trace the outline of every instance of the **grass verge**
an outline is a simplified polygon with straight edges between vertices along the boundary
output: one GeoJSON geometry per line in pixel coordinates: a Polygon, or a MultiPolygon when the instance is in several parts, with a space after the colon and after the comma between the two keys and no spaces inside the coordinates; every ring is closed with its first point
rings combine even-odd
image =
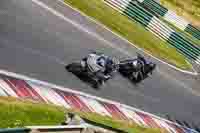
{"type": "Polygon", "coordinates": [[[200,27],[200,0],[162,0],[160,1],[162,5],[168,8],[177,12],[177,14],[186,18],[190,21],[195,25],[198,27],[200,27]]]}
{"type": "Polygon", "coordinates": [[[60,108],[55,108],[55,106],[51,105],[42,104],[35,103],[28,101],[24,101],[18,100],[14,98],[8,97],[0,97],[0,128],[15,127],[21,127],[29,125],[54,125],[58,124],[64,120],[64,109],[60,108]]]}
{"type": "Polygon", "coordinates": [[[143,28],[141,25],[136,22],[134,22],[129,19],[125,16],[114,10],[108,6],[101,0],[90,0],[88,3],[88,0],[80,0],[82,1],[76,0],[65,0],[65,4],[66,3],[78,9],[84,13],[85,14],[95,19],[113,31],[117,33],[125,38],[131,42],[139,46],[139,47],[144,49],[153,55],[159,58],[168,62],[169,63],[186,70],[191,69],[191,64],[188,63],[183,55],[180,54],[176,49],[172,47],[167,43],[161,40],[156,37],[151,33],[143,28]]]}
{"type": "Polygon", "coordinates": [[[35,125],[57,125],[64,121],[64,117],[66,112],[73,112],[78,114],[84,118],[85,118],[96,123],[97,123],[110,127],[131,133],[133,132],[136,133],[159,133],[162,131],[159,129],[155,129],[145,128],[132,123],[126,121],[122,121],[99,115],[100,114],[92,113],[85,113],[75,110],[67,110],[61,107],[39,103],[35,103],[31,101],[24,101],[15,98],[7,97],[0,97],[0,124],[0,128],[17,127],[21,127],[35,125]]]}
{"type": "Polygon", "coordinates": [[[98,123],[102,125],[103,125],[114,128],[115,129],[116,129],[127,132],[128,133],[165,133],[166,131],[161,129],[157,129],[147,128],[140,126],[139,126],[136,124],[130,121],[126,121],[114,119],[109,117],[105,117],[105,116],[103,117],[97,114],[93,113],[87,114],[88,113],[83,113],[75,111],[78,114],[84,118],[85,118],[93,122],[98,123]]]}

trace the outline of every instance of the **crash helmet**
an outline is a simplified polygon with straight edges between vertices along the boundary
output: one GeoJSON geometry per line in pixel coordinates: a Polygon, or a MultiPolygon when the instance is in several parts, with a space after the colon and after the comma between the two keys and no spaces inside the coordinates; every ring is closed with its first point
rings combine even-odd
{"type": "Polygon", "coordinates": [[[138,60],[142,61],[145,65],[147,62],[145,58],[143,58],[145,57],[140,54],[137,55],[138,60]]]}
{"type": "Polygon", "coordinates": [[[102,56],[97,59],[97,64],[102,67],[105,67],[106,61],[106,57],[104,56],[102,56]]]}

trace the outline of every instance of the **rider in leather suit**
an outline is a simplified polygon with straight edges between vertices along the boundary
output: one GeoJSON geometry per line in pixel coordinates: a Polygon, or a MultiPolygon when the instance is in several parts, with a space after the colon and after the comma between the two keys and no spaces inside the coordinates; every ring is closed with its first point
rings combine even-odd
{"type": "Polygon", "coordinates": [[[90,53],[86,59],[87,66],[90,72],[91,72],[100,78],[105,79],[109,79],[110,77],[110,72],[112,71],[106,71],[110,68],[108,67],[114,67],[111,65],[115,65],[119,64],[119,61],[117,59],[111,58],[107,56],[106,56],[103,54],[91,53],[91,55],[90,53]]]}
{"type": "Polygon", "coordinates": [[[123,66],[126,66],[127,71],[129,71],[134,77],[136,79],[139,77],[137,76],[141,76],[142,80],[143,79],[145,71],[144,68],[145,70],[145,66],[147,62],[146,61],[144,57],[139,54],[138,55],[136,59],[131,59],[120,62],[125,65],[123,66]]]}

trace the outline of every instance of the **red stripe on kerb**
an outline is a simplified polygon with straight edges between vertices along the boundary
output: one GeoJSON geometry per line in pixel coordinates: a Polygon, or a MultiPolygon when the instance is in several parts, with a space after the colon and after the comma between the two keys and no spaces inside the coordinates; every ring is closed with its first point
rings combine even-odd
{"type": "Polygon", "coordinates": [[[153,128],[160,128],[160,126],[151,118],[152,117],[148,115],[140,112],[136,112],[145,122],[146,124],[147,122],[147,125],[153,128]]]}
{"type": "Polygon", "coordinates": [[[72,108],[87,112],[92,112],[90,110],[78,97],[72,93],[66,92],[59,90],[55,89],[55,90],[60,96],[64,98],[64,99],[72,108]]]}
{"type": "Polygon", "coordinates": [[[110,114],[113,114],[111,115],[117,118],[127,120],[128,118],[124,115],[126,114],[124,114],[113,104],[106,103],[102,102],[100,102],[110,114]]]}
{"type": "Polygon", "coordinates": [[[21,80],[14,78],[7,77],[3,77],[3,79],[12,89],[18,96],[22,98],[26,98],[39,101],[44,101],[42,97],[28,84],[23,80],[21,80]]]}

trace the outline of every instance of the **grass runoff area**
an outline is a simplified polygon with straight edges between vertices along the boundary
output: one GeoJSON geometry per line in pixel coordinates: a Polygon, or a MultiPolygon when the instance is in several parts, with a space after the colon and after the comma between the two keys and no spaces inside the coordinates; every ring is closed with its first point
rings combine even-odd
{"type": "Polygon", "coordinates": [[[167,61],[167,62],[176,66],[182,69],[187,69],[187,70],[191,68],[191,64],[188,63],[183,55],[180,54],[175,48],[171,47],[168,43],[161,40],[156,37],[151,33],[143,28],[139,23],[135,22],[132,21],[125,16],[114,10],[108,6],[101,0],[89,0],[91,1],[85,0],[64,0],[65,2],[66,3],[78,9],[85,14],[95,19],[106,26],[107,27],[125,38],[131,42],[139,46],[139,47],[144,49],[153,55],[163,60],[167,61]]]}
{"type": "Polygon", "coordinates": [[[200,28],[200,0],[160,0],[161,4],[166,7],[175,11],[179,14],[177,15],[183,16],[189,20],[195,25],[200,28]]]}
{"type": "Polygon", "coordinates": [[[109,117],[102,116],[98,114],[94,113],[85,113],[73,110],[67,110],[61,107],[56,106],[47,104],[37,103],[30,101],[20,100],[15,98],[7,97],[0,97],[0,128],[4,128],[21,127],[35,125],[60,125],[64,120],[65,114],[68,112],[72,112],[76,113],[82,117],[96,123],[117,129],[118,129],[125,132],[132,133],[156,133],[165,132],[160,129],[154,129],[146,128],[142,127],[130,122],[116,120],[109,117]]]}

